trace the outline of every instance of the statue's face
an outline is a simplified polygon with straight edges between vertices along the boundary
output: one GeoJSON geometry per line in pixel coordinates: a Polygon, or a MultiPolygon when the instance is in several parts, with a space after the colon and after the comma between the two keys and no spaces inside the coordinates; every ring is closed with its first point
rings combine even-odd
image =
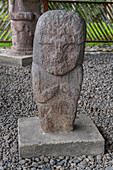
{"type": "Polygon", "coordinates": [[[76,63],[79,56],[80,50],[80,46],[76,45],[75,44],[72,39],[70,40],[70,37],[67,36],[67,34],[61,34],[63,35],[57,34],[56,36],[52,37],[52,40],[51,37],[47,43],[40,43],[39,46],[39,54],[41,58],[41,64],[45,70],[53,74],[57,75],[61,75],[65,74],[74,68],[76,63]],[[68,42],[68,38],[70,41],[71,42],[68,42]]]}
{"type": "Polygon", "coordinates": [[[50,20],[48,21],[44,20],[42,25],[38,31],[37,36],[38,34],[38,55],[40,63],[45,70],[52,74],[57,75],[63,75],[72,70],[75,66],[79,57],[80,53],[81,46],[79,42],[78,44],[80,38],[79,33],[77,26],[75,26],[75,21],[73,16],[65,18],[61,15],[62,13],[58,15],[58,12],[57,15],[51,17],[49,14],[50,20]]]}

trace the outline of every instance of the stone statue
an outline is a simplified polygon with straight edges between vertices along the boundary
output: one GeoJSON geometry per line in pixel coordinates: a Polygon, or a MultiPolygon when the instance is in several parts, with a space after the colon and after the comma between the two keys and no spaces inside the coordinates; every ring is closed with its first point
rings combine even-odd
{"type": "Polygon", "coordinates": [[[37,25],[34,39],[33,60],[32,69],[33,85],[33,89],[36,100],[38,107],[40,121],[42,129],[46,132],[65,131],[69,131],[73,130],[76,116],[78,99],[79,99],[81,89],[83,73],[82,65],[84,54],[85,41],[86,33],[86,27],[84,19],[77,13],[74,13],[70,11],[67,12],[63,10],[58,10],[54,11],[49,11],[43,14],[39,19],[37,25]]]}
{"type": "Polygon", "coordinates": [[[19,54],[24,55],[28,54],[32,54],[33,52],[33,41],[35,29],[38,18],[39,18],[41,9],[40,4],[40,0],[9,0],[9,10],[11,21],[12,39],[12,45],[11,50],[16,53],[19,54]]]}

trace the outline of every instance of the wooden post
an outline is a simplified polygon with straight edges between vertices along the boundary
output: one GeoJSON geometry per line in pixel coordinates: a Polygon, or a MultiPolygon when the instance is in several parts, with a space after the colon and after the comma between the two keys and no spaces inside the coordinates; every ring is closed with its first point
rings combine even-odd
{"type": "Polygon", "coordinates": [[[48,10],[48,0],[44,0],[43,8],[43,12],[49,11],[48,10]]]}

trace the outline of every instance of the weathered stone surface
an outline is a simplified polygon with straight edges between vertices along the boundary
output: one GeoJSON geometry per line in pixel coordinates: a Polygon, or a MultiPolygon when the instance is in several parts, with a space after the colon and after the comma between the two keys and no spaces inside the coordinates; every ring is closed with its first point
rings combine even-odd
{"type": "Polygon", "coordinates": [[[67,73],[73,69],[76,65],[77,64],[81,64],[83,60],[84,47],[85,35],[85,23],[83,19],[78,13],[74,13],[69,11],[68,12],[64,11],[56,10],[58,11],[49,11],[43,14],[40,18],[37,24],[36,33],[35,31],[34,50],[34,62],[42,66],[46,71],[55,75],[63,75],[67,73]]]}
{"type": "Polygon", "coordinates": [[[63,155],[63,156],[67,155],[71,156],[76,155],[94,155],[103,154],[104,152],[104,140],[103,138],[96,127],[88,116],[84,115],[79,115],[75,121],[75,126],[74,131],[72,131],[68,133],[67,132],[45,133],[42,130],[40,126],[39,120],[35,117],[29,118],[23,118],[19,119],[18,127],[19,141],[19,150],[20,156],[26,158],[35,157],[43,155],[48,156],[58,156],[63,155]]]}
{"type": "Polygon", "coordinates": [[[81,88],[82,80],[82,63],[84,54],[85,32],[85,23],[83,19],[76,13],[57,10],[58,11],[51,11],[47,12],[40,17],[36,29],[34,43],[34,52],[32,68],[33,86],[34,94],[37,102],[39,113],[40,120],[43,130],[47,132],[58,131],[68,131],[72,130],[74,126],[74,122],[76,115],[76,110],[81,88]]]}
{"type": "Polygon", "coordinates": [[[38,105],[39,115],[42,127],[45,131],[55,131],[66,130],[68,131],[73,129],[73,125],[76,114],[76,109],[78,100],[80,93],[82,78],[82,67],[79,66],[71,72],[70,73],[63,76],[55,76],[50,74],[44,70],[40,67],[37,67],[37,64],[33,63],[32,68],[33,78],[33,82],[34,94],[38,105]]]}
{"type": "Polygon", "coordinates": [[[11,21],[12,37],[12,45],[11,50],[16,53],[23,55],[30,54],[32,54],[33,50],[33,42],[35,27],[38,19],[40,15],[40,1],[36,1],[28,0],[27,1],[21,0],[9,0],[9,9],[11,21]]]}

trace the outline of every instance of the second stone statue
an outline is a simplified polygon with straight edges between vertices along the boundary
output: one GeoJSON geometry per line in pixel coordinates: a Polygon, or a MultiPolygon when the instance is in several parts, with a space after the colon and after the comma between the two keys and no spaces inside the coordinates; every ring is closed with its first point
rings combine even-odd
{"type": "Polygon", "coordinates": [[[46,132],[65,131],[70,131],[74,129],[74,124],[76,116],[78,100],[80,96],[81,86],[82,84],[83,70],[82,66],[84,54],[85,41],[86,33],[86,27],[84,19],[77,13],[74,13],[69,11],[67,12],[63,10],[59,10],[55,11],[49,11],[43,14],[39,19],[36,28],[34,40],[33,59],[32,69],[33,85],[33,89],[37,105],[38,105],[39,116],[42,129],[46,132]]]}
{"type": "Polygon", "coordinates": [[[33,41],[36,24],[41,13],[41,5],[40,0],[9,0],[9,10],[11,22],[12,38],[12,45],[11,50],[14,54],[23,55],[31,55],[33,52],[33,41]]]}

